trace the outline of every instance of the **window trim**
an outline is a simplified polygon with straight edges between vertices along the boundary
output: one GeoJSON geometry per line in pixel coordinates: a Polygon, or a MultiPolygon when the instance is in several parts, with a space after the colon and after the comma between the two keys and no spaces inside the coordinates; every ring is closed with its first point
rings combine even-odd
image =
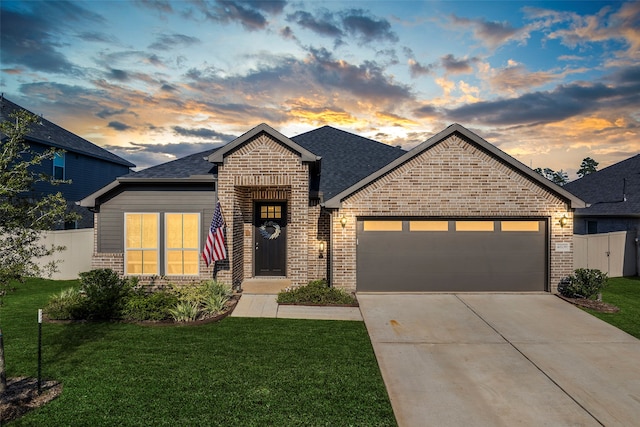
{"type": "Polygon", "coordinates": [[[161,250],[160,246],[161,242],[160,229],[160,212],[124,212],[123,220],[124,224],[123,247],[124,250],[123,269],[125,276],[148,276],[159,275],[161,274],[160,255],[161,250]],[[156,233],[156,238],[157,248],[136,248],[130,250],[156,250],[156,259],[157,271],[154,273],[143,273],[139,274],[135,273],[129,273],[127,270],[127,253],[130,251],[127,247],[127,215],[155,215],[157,220],[156,233]]]}
{"type": "MultiPolygon", "coordinates": [[[[199,264],[201,249],[201,241],[202,217],[200,212],[164,212],[164,222],[163,226],[164,232],[163,246],[164,262],[162,266],[163,267],[164,275],[172,277],[184,276],[195,277],[200,276],[200,264],[199,264]],[[184,215],[197,215],[197,238],[198,248],[174,248],[170,249],[168,246],[168,224],[167,215],[184,215]],[[170,274],[168,266],[169,259],[168,254],[171,251],[179,251],[183,252],[186,250],[193,250],[195,249],[198,255],[198,266],[196,274],[187,274],[183,273],[179,274],[170,274]]],[[[183,259],[183,270],[184,268],[184,257],[183,259]]]]}

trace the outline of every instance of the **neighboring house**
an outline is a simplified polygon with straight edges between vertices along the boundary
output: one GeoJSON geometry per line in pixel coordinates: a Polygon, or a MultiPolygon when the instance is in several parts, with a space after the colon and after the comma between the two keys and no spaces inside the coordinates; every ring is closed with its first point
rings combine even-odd
{"type": "Polygon", "coordinates": [[[408,152],[326,126],[289,139],[264,123],[218,149],[196,154],[120,178],[78,203],[96,211],[94,267],[109,267],[125,275],[139,275],[143,281],[162,280],[178,283],[210,278],[215,273],[219,279],[238,287],[247,279],[270,277],[286,278],[296,286],[317,278],[327,278],[333,286],[356,291],[555,291],[560,280],[572,272],[572,209],[586,206],[582,200],[544,178],[462,126],[454,124],[408,152]],[[226,224],[227,259],[207,268],[200,256],[217,199],[221,204],[226,224]]]}
{"type": "MultiPolygon", "coordinates": [[[[52,147],[65,150],[50,161],[45,161],[37,168],[36,172],[52,176],[58,179],[71,180],[70,184],[53,185],[45,183],[37,183],[33,191],[28,197],[40,197],[46,194],[61,192],[71,208],[81,215],[81,219],[73,224],[65,224],[65,228],[93,228],[93,214],[85,208],[79,208],[74,202],[92,193],[110,183],[119,176],[128,174],[135,165],[84,139],[50,122],[42,117],[38,122],[32,126],[29,132],[25,137],[25,143],[29,145],[32,150],[40,153],[52,147]]],[[[0,121],[10,121],[13,113],[25,109],[1,96],[0,101],[0,121]]]]}
{"type": "Polygon", "coordinates": [[[640,232],[640,154],[583,177],[565,185],[564,188],[588,203],[588,207],[576,209],[574,216],[574,232],[579,235],[604,233],[620,231],[629,231],[636,235],[640,232]]]}

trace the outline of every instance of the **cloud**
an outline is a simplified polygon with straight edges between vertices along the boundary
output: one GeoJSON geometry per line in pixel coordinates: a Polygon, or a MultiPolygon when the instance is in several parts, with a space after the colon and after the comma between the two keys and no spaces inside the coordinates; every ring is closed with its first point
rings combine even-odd
{"type": "Polygon", "coordinates": [[[218,132],[214,130],[206,128],[186,128],[179,126],[174,126],[173,129],[177,135],[186,136],[191,136],[204,139],[212,139],[221,142],[229,142],[236,137],[233,135],[218,132]]]}
{"type": "Polygon", "coordinates": [[[448,73],[457,74],[467,74],[473,71],[471,64],[477,62],[478,58],[474,57],[472,58],[468,58],[456,59],[453,54],[449,54],[441,57],[441,63],[442,65],[448,73]]]}
{"type": "Polygon", "coordinates": [[[125,81],[129,80],[129,76],[127,72],[123,70],[117,69],[110,69],[108,73],[108,77],[120,81],[125,81]]]}
{"type": "Polygon", "coordinates": [[[494,125],[521,125],[556,122],[580,115],[601,111],[610,111],[635,105],[640,97],[640,67],[632,67],[617,72],[608,77],[609,84],[580,82],[557,86],[554,90],[527,93],[515,98],[479,102],[462,106],[457,108],[446,110],[447,117],[459,122],[470,122],[494,125]]]}
{"type": "Polygon", "coordinates": [[[426,66],[421,64],[413,58],[408,58],[408,62],[410,74],[412,78],[416,78],[425,75],[431,74],[434,68],[432,64],[426,65],[426,66]]]}
{"type": "Polygon", "coordinates": [[[160,50],[164,51],[179,48],[183,48],[191,46],[195,44],[201,43],[201,40],[195,37],[190,36],[182,34],[163,34],[158,36],[154,42],[148,47],[151,49],[160,50]]]}
{"type": "Polygon", "coordinates": [[[524,29],[519,29],[512,27],[510,23],[506,22],[487,21],[482,18],[472,19],[459,17],[455,15],[451,15],[451,24],[459,28],[466,30],[470,28],[477,39],[481,41],[490,48],[494,49],[512,40],[523,40],[528,37],[528,32],[524,29]]]}
{"type": "Polygon", "coordinates": [[[362,45],[377,42],[398,42],[398,36],[392,31],[390,23],[386,19],[373,17],[367,11],[360,9],[351,9],[335,12],[322,9],[314,14],[300,10],[287,15],[287,20],[324,37],[334,37],[334,45],[339,46],[347,42],[346,38],[351,37],[362,45]]]}
{"type": "Polygon", "coordinates": [[[143,7],[153,10],[166,13],[173,13],[173,9],[170,0],[136,0],[137,4],[143,7]]]}
{"type": "Polygon", "coordinates": [[[377,19],[373,17],[369,16],[367,12],[361,9],[352,9],[341,13],[343,27],[348,34],[359,39],[361,43],[369,43],[375,41],[381,41],[398,42],[398,36],[391,29],[390,23],[384,18],[377,19]]]}
{"type": "Polygon", "coordinates": [[[205,18],[221,23],[238,22],[247,30],[252,31],[260,30],[266,28],[268,24],[267,14],[277,15],[282,12],[287,2],[283,0],[262,1],[258,0],[217,0],[214,4],[210,4],[203,2],[196,3],[196,5],[205,18]]]}
{"type": "Polygon", "coordinates": [[[207,151],[220,146],[220,144],[214,144],[210,142],[197,143],[193,142],[166,143],[158,144],[141,144],[133,142],[129,142],[127,146],[105,145],[102,147],[113,153],[137,165],[136,170],[141,170],[187,156],[207,151]]]}
{"type": "Polygon", "coordinates": [[[108,127],[118,131],[123,131],[130,130],[132,127],[124,123],[117,121],[112,121],[108,123],[108,127]]]}
{"type": "Polygon", "coordinates": [[[324,36],[333,37],[338,39],[342,38],[344,34],[343,30],[339,28],[339,24],[336,20],[333,14],[327,11],[320,13],[319,18],[306,11],[297,11],[287,16],[287,20],[296,23],[302,27],[312,31],[317,34],[324,36]]]}

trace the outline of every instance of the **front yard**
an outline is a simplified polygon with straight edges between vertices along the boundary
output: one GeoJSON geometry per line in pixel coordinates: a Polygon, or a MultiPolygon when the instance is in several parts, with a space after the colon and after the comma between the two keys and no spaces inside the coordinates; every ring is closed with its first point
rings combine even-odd
{"type": "MultiPolygon", "coordinates": [[[[355,322],[239,318],[227,318],[220,322],[195,326],[145,326],[123,323],[103,323],[43,324],[43,378],[62,381],[63,392],[56,400],[10,424],[15,426],[156,425],[186,426],[199,425],[252,426],[335,426],[390,426],[396,423],[364,323],[355,322]]],[[[7,296],[1,319],[5,339],[8,376],[37,376],[37,309],[42,307],[51,295],[69,286],[73,282],[32,280],[7,296]]]]}
{"type": "Polygon", "coordinates": [[[640,277],[627,277],[623,278],[613,278],[609,279],[608,285],[602,292],[602,297],[603,301],[614,305],[620,308],[619,313],[601,313],[586,309],[590,313],[595,316],[640,339],[640,277]]]}

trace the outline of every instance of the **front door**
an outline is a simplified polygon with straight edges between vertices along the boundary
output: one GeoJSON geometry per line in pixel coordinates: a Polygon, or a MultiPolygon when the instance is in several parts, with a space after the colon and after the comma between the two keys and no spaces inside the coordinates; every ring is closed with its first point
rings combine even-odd
{"type": "Polygon", "coordinates": [[[286,274],[286,202],[260,202],[255,205],[254,233],[255,261],[255,276],[285,276],[286,274]]]}

